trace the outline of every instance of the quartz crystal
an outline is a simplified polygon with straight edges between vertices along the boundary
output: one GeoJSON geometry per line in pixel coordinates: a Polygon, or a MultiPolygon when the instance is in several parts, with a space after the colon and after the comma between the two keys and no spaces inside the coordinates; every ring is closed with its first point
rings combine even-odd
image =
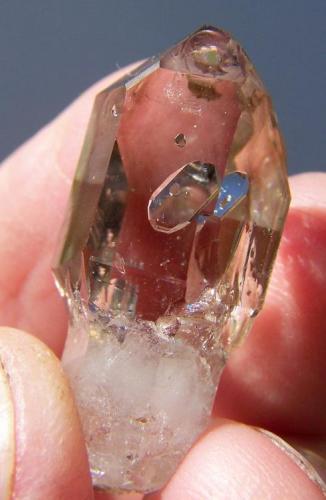
{"type": "Polygon", "coordinates": [[[284,150],[270,98],[245,52],[229,34],[212,27],[203,27],[158,57],[154,57],[97,96],[73,184],[69,207],[54,268],[57,285],[70,310],[70,327],[63,357],[63,364],[75,393],[87,443],[93,482],[99,488],[150,492],[160,488],[167,482],[186,453],[208,424],[221,372],[230,351],[244,336],[261,308],[290,200],[284,150]]]}

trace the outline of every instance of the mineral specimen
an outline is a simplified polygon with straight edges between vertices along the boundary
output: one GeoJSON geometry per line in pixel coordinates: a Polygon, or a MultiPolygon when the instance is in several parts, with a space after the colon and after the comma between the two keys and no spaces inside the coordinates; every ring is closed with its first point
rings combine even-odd
{"type": "Polygon", "coordinates": [[[227,33],[212,27],[205,26],[159,57],[154,57],[97,96],[75,178],[55,269],[57,285],[69,306],[71,322],[62,362],[75,392],[85,434],[94,484],[98,487],[149,492],[165,484],[195,440],[208,424],[220,375],[231,348],[244,336],[262,305],[290,199],[283,145],[269,96],[244,51],[227,33]]]}

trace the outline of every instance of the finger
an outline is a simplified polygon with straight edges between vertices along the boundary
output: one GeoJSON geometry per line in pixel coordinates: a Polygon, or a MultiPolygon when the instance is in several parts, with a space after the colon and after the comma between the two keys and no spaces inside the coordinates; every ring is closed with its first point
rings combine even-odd
{"type": "Polygon", "coordinates": [[[92,492],[86,451],[79,421],[74,405],[72,395],[57,359],[48,348],[35,338],[17,330],[0,328],[0,425],[1,429],[0,440],[0,497],[5,499],[18,498],[77,500],[92,498],[92,492]]]}
{"type": "Polygon", "coordinates": [[[227,422],[217,425],[198,442],[183,461],[173,478],[160,494],[147,495],[146,499],[156,500],[161,499],[166,500],[175,499],[182,500],[199,499],[203,500],[218,499],[238,500],[239,498],[281,500],[319,499],[324,498],[321,490],[295,462],[278,446],[268,436],[242,424],[227,422]]]}
{"type": "Polygon", "coordinates": [[[325,413],[326,391],[326,366],[324,361],[326,356],[326,297],[325,293],[326,281],[326,201],[325,197],[326,185],[326,174],[305,174],[292,178],[291,183],[293,199],[278,257],[272,277],[264,308],[258,317],[252,331],[240,349],[234,352],[223,375],[216,403],[216,413],[252,424],[270,428],[279,433],[326,433],[325,413]]]}

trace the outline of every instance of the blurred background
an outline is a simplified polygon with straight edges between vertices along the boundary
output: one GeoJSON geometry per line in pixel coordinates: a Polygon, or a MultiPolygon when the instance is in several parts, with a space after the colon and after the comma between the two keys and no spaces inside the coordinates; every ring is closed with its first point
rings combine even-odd
{"type": "Polygon", "coordinates": [[[326,111],[325,98],[326,66],[325,61],[326,45],[325,38],[326,0],[170,0],[55,0],[0,0],[0,115],[1,119],[0,148],[0,160],[51,119],[73,99],[96,80],[124,65],[162,51],[204,23],[212,24],[231,32],[242,44],[255,64],[273,98],[288,149],[288,159],[290,174],[308,170],[325,170],[324,152],[326,111]]]}

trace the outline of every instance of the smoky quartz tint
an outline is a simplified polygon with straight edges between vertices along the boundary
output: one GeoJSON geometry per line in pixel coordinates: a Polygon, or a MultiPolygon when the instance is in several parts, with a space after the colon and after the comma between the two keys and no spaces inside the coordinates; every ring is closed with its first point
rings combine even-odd
{"type": "Polygon", "coordinates": [[[157,490],[170,478],[179,462],[208,423],[221,371],[231,348],[244,336],[262,306],[290,200],[284,147],[269,95],[244,51],[230,35],[214,27],[203,27],[158,57],[153,57],[97,96],[74,180],[55,265],[56,282],[70,309],[70,328],[62,361],[75,392],[86,438],[94,484],[102,488],[144,491],[157,490]]]}

